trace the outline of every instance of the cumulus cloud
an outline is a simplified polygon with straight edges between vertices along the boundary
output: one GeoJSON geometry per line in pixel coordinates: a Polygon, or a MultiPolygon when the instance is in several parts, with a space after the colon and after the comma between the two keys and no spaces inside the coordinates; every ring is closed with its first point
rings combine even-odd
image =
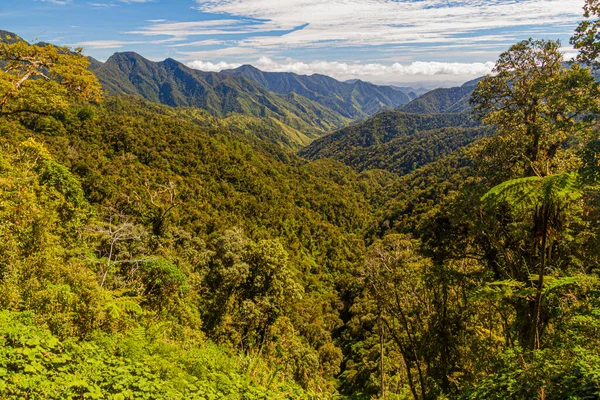
{"type": "MultiPolygon", "coordinates": [[[[440,78],[457,81],[488,74],[493,70],[494,62],[480,63],[415,62],[408,64],[395,63],[391,64],[369,63],[351,63],[320,61],[306,62],[290,59],[278,61],[268,57],[262,57],[250,64],[266,72],[291,72],[303,75],[322,74],[330,76],[340,80],[359,79],[388,83],[405,81],[426,80],[433,78],[440,78]]],[[[219,71],[239,67],[241,63],[216,62],[216,63],[197,60],[187,64],[192,68],[207,71],[219,71]]]]}
{"type": "Polygon", "coordinates": [[[195,69],[208,72],[217,72],[228,69],[234,69],[239,67],[243,64],[234,63],[220,62],[215,63],[211,62],[207,62],[196,60],[189,63],[188,64],[189,67],[195,69]]]}

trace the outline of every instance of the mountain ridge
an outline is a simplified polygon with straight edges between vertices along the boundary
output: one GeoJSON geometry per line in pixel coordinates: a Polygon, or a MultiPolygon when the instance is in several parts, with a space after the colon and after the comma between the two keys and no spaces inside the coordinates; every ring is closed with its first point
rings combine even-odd
{"type": "Polygon", "coordinates": [[[105,63],[92,63],[90,68],[98,77],[104,88],[111,94],[138,95],[148,100],[172,106],[190,106],[204,109],[216,116],[222,117],[232,113],[239,113],[257,117],[275,118],[295,129],[315,137],[324,132],[338,128],[348,123],[348,119],[321,105],[301,96],[281,96],[269,91],[251,79],[212,72],[205,72],[192,69],[177,61],[169,58],[160,62],[153,62],[134,52],[114,53],[105,63]]]}
{"type": "Polygon", "coordinates": [[[350,82],[341,82],[329,76],[320,74],[302,75],[290,72],[265,72],[253,66],[245,64],[235,69],[224,70],[220,73],[249,78],[257,82],[267,89],[281,95],[285,95],[293,92],[334,110],[346,118],[353,119],[368,117],[382,110],[395,108],[403,104],[407,104],[412,99],[407,94],[390,86],[381,86],[359,80],[354,80],[350,82]]]}

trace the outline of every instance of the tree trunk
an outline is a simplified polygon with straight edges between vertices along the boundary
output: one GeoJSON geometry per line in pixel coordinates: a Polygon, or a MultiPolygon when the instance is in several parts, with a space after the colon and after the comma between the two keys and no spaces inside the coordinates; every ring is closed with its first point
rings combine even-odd
{"type": "Polygon", "coordinates": [[[385,399],[385,379],[384,358],[384,326],[382,321],[380,319],[380,385],[381,399],[385,399]]]}
{"type": "Polygon", "coordinates": [[[542,212],[542,219],[543,217],[542,228],[541,259],[538,274],[538,280],[535,309],[533,326],[534,330],[533,344],[532,348],[535,350],[539,349],[541,345],[540,330],[541,313],[543,293],[544,276],[546,267],[548,246],[547,242],[549,213],[551,205],[544,205],[542,212]]]}

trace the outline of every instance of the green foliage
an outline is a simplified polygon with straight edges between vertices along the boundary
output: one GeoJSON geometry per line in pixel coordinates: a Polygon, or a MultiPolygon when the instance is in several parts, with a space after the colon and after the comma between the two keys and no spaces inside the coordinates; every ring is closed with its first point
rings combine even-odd
{"type": "Polygon", "coordinates": [[[484,154],[489,157],[489,169],[501,175],[545,175],[562,172],[573,167],[573,143],[580,145],[586,141],[592,113],[596,112],[595,89],[595,80],[590,70],[579,65],[564,66],[559,42],[529,39],[516,44],[500,56],[493,74],[480,81],[473,95],[472,102],[478,115],[486,123],[496,126],[498,133],[487,145],[484,154]]]}
{"type": "Polygon", "coordinates": [[[577,56],[577,61],[591,66],[595,69],[599,67],[598,60],[600,53],[600,45],[598,41],[600,22],[597,18],[600,16],[600,2],[597,0],[586,0],[584,7],[584,16],[587,20],[580,22],[573,35],[570,42],[579,52],[577,56]],[[589,18],[596,17],[595,21],[589,18]]]}
{"type": "Polygon", "coordinates": [[[100,86],[94,74],[87,70],[89,63],[78,48],[74,53],[69,48],[60,48],[53,45],[31,45],[21,40],[12,40],[3,37],[0,41],[0,62],[2,66],[0,70],[0,114],[16,114],[26,112],[48,114],[53,112],[64,111],[68,106],[71,97],[77,97],[88,100],[99,100],[101,92],[100,86]]]}
{"type": "Polygon", "coordinates": [[[161,258],[157,258],[142,262],[141,268],[141,277],[144,287],[144,296],[151,302],[158,303],[159,307],[163,303],[168,301],[189,289],[185,275],[178,267],[168,260],[161,258]]]}
{"type": "Polygon", "coordinates": [[[295,93],[285,96],[271,92],[253,80],[226,74],[194,70],[172,59],[157,63],[148,60],[135,53],[116,53],[103,64],[99,63],[92,67],[93,72],[97,75],[104,88],[111,94],[139,95],[147,100],[172,106],[189,106],[203,109],[218,117],[224,117],[234,113],[240,113],[251,116],[279,120],[293,129],[313,136],[342,126],[350,120],[330,108],[295,93]]]}
{"type": "Polygon", "coordinates": [[[514,208],[519,211],[530,209],[541,203],[547,204],[552,203],[558,203],[558,206],[566,202],[571,202],[579,200],[583,194],[580,188],[579,177],[574,173],[566,173],[564,174],[547,176],[543,178],[537,176],[520,178],[505,182],[493,188],[482,197],[482,201],[492,207],[504,202],[508,203],[514,208]]]}
{"type": "Polygon", "coordinates": [[[351,126],[316,140],[312,144],[301,151],[300,155],[312,159],[330,158],[338,160],[360,171],[378,168],[401,174],[405,174],[439,159],[489,134],[490,133],[471,120],[467,114],[409,114],[397,111],[391,111],[378,114],[363,123],[351,126]]]}
{"type": "Polygon", "coordinates": [[[459,113],[471,110],[469,102],[473,91],[476,85],[467,83],[461,87],[451,88],[441,88],[430,91],[400,108],[403,111],[409,113],[429,114],[446,113],[459,113]]]}
{"type": "Polygon", "coordinates": [[[31,314],[21,314],[4,311],[0,313],[0,395],[6,399],[33,398],[73,398],[120,399],[182,399],[295,399],[308,398],[298,387],[273,384],[271,389],[257,384],[243,374],[235,360],[211,344],[201,344],[187,351],[162,342],[152,342],[143,337],[111,337],[100,335],[94,340],[82,342],[61,341],[44,329],[40,329],[32,324],[31,314]]]}
{"type": "MultiPolygon", "coordinates": [[[[328,83],[326,78],[270,75],[242,68],[249,78],[193,71],[171,60],[154,64],[134,54],[118,54],[104,65],[92,60],[92,67],[112,90],[142,95],[156,103],[127,96],[107,97],[103,104],[85,103],[92,96],[69,89],[67,71],[48,81],[40,76],[10,95],[10,108],[25,102],[33,108],[0,116],[0,398],[196,398],[200,399],[389,398],[594,398],[599,396],[600,285],[596,268],[600,263],[600,196],[597,189],[598,145],[593,133],[598,100],[596,83],[589,69],[581,65],[564,66],[556,42],[528,40],[517,44],[499,58],[495,75],[482,79],[475,92],[475,108],[491,126],[483,129],[465,113],[411,114],[399,111],[385,112],[316,141],[301,152],[313,162],[292,154],[321,131],[348,121],[341,113],[383,107],[391,97],[371,102],[366,97],[390,94],[358,81],[338,86],[341,95],[334,102],[303,85],[328,83]],[[204,107],[171,108],[158,103],[204,107]],[[42,108],[47,100],[57,107],[42,108]]],[[[463,110],[474,82],[460,89],[434,92],[411,106],[445,111],[463,110]]],[[[29,50],[41,60],[49,51],[76,70],[86,66],[77,53],[28,45],[15,38],[1,48],[29,50]]]]}

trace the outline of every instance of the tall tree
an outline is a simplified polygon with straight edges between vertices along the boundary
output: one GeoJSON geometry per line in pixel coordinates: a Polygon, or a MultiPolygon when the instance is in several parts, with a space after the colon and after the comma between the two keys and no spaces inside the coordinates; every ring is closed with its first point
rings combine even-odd
{"type": "Polygon", "coordinates": [[[579,51],[577,61],[588,65],[597,70],[600,66],[599,60],[600,56],[600,0],[587,0],[584,9],[584,16],[586,19],[579,24],[575,31],[573,36],[570,41],[573,46],[579,51]]]}
{"type": "Polygon", "coordinates": [[[590,113],[597,110],[596,92],[597,88],[591,71],[579,65],[565,66],[560,49],[560,42],[529,39],[513,45],[508,51],[501,54],[493,72],[479,83],[472,98],[476,114],[486,123],[495,126],[498,132],[487,144],[484,158],[505,179],[527,176],[544,176],[559,172],[573,163],[573,154],[566,146],[569,141],[582,137],[591,123],[590,113]]]}
{"type": "Polygon", "coordinates": [[[31,45],[24,41],[9,37],[0,39],[0,115],[15,114],[30,112],[40,114],[48,114],[67,109],[70,98],[79,98],[89,101],[99,101],[101,97],[101,88],[95,75],[87,69],[89,61],[82,53],[82,49],[78,48],[74,50],[64,47],[57,47],[53,45],[31,45]]]}
{"type": "Polygon", "coordinates": [[[598,106],[597,85],[590,69],[577,64],[566,66],[560,51],[560,42],[529,39],[517,44],[501,55],[494,70],[495,75],[486,77],[477,87],[472,100],[476,111],[483,121],[496,127],[498,133],[488,141],[482,155],[485,172],[496,186],[482,199],[488,205],[481,214],[479,241],[496,279],[509,279],[534,288],[535,295],[515,299],[516,323],[522,347],[537,349],[541,346],[542,316],[542,295],[545,275],[551,266],[550,254],[554,254],[553,265],[560,269],[566,269],[572,259],[568,249],[557,247],[570,221],[578,214],[567,207],[581,197],[575,173],[580,165],[579,152],[591,138],[591,129],[598,106]]]}

